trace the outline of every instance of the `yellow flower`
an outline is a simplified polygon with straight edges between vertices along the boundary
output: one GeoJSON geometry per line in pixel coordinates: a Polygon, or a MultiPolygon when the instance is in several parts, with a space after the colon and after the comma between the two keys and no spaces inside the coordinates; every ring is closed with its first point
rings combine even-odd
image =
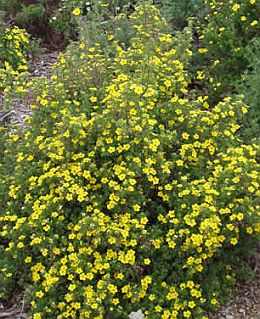
{"type": "Polygon", "coordinates": [[[258,21],[257,20],[253,20],[250,25],[252,26],[256,26],[258,23],[258,21]]]}
{"type": "Polygon", "coordinates": [[[198,49],[199,53],[203,54],[208,52],[208,49],[206,48],[200,48],[198,49]]]}
{"type": "Polygon", "coordinates": [[[42,291],[38,291],[38,293],[37,291],[35,295],[37,296],[35,297],[41,298],[45,295],[44,294],[42,291]]]}
{"type": "Polygon", "coordinates": [[[183,312],[183,316],[186,318],[190,318],[191,314],[192,313],[188,310],[183,312]]]}
{"type": "Polygon", "coordinates": [[[32,259],[29,255],[28,258],[27,256],[24,260],[25,263],[31,263],[32,259]]]}
{"type": "Polygon", "coordinates": [[[113,300],[112,298],[112,304],[116,305],[119,304],[119,299],[118,298],[114,298],[113,300]]]}
{"type": "Polygon", "coordinates": [[[233,11],[236,12],[240,9],[240,4],[234,4],[232,8],[233,11]]]}
{"type": "Polygon", "coordinates": [[[116,286],[112,284],[109,284],[107,288],[108,288],[109,292],[112,292],[110,293],[115,294],[118,290],[116,286]]]}
{"type": "Polygon", "coordinates": [[[13,140],[13,141],[17,141],[19,139],[19,135],[15,134],[12,134],[11,136],[13,140]]]}
{"type": "Polygon", "coordinates": [[[140,205],[136,204],[133,206],[134,211],[136,212],[140,211],[140,207],[141,209],[140,205]]]}
{"type": "Polygon", "coordinates": [[[141,95],[143,92],[143,88],[141,86],[137,86],[134,88],[134,92],[139,95],[141,95]]]}
{"type": "Polygon", "coordinates": [[[218,304],[218,302],[214,297],[211,301],[211,304],[214,305],[218,304]]]}
{"type": "Polygon", "coordinates": [[[72,13],[73,13],[74,16],[79,16],[81,12],[80,10],[81,9],[77,7],[77,8],[74,9],[72,13]]]}
{"type": "Polygon", "coordinates": [[[230,242],[234,247],[238,242],[237,238],[232,238],[230,241],[230,242]]]}
{"type": "Polygon", "coordinates": [[[252,234],[253,232],[253,231],[252,227],[248,227],[247,226],[246,231],[248,234],[252,234]]]}
{"type": "Polygon", "coordinates": [[[186,132],[184,133],[182,133],[182,138],[186,140],[189,138],[189,134],[186,132]]]}
{"type": "Polygon", "coordinates": [[[156,313],[157,312],[161,312],[162,311],[162,307],[159,305],[158,304],[155,308],[156,313]]]}
{"type": "Polygon", "coordinates": [[[189,301],[188,304],[189,309],[190,308],[194,308],[196,305],[197,304],[193,301],[189,301]]]}
{"type": "Polygon", "coordinates": [[[90,99],[91,102],[93,103],[97,101],[97,97],[93,96],[91,96],[90,99]]]}
{"type": "Polygon", "coordinates": [[[144,264],[147,265],[148,265],[152,262],[151,261],[149,258],[145,258],[144,260],[144,264]]]}

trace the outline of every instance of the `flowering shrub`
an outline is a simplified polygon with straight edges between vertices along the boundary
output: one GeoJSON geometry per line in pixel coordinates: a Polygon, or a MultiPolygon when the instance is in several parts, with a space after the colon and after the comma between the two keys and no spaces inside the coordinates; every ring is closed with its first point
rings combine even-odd
{"type": "Polygon", "coordinates": [[[130,47],[124,50],[116,40],[111,42],[115,52],[114,56],[104,53],[99,44],[89,47],[81,43],[59,59],[55,73],[32,104],[35,111],[21,143],[17,134],[10,134],[6,155],[13,159],[15,168],[8,181],[8,194],[3,190],[2,198],[6,198],[0,217],[0,295],[3,300],[17,283],[27,290],[27,297],[31,305],[33,319],[90,318],[127,318],[129,313],[141,309],[147,318],[206,318],[201,309],[216,307],[222,299],[223,290],[233,283],[234,277],[230,251],[243,250],[248,242],[252,244],[260,232],[259,214],[257,208],[258,185],[257,180],[257,145],[242,145],[235,132],[239,129],[238,120],[248,110],[242,101],[227,98],[216,105],[209,106],[206,95],[190,100],[187,90],[188,75],[182,61],[187,59],[169,34],[162,33],[163,20],[154,6],[148,4],[138,7],[132,17],[136,31],[130,47]]]}
{"type": "Polygon", "coordinates": [[[0,92],[4,90],[5,93],[9,92],[14,79],[21,73],[26,71],[29,67],[25,58],[27,51],[29,40],[27,35],[24,30],[15,27],[11,29],[7,28],[0,28],[0,92]]]}
{"type": "Polygon", "coordinates": [[[208,8],[208,12],[201,27],[201,46],[199,49],[200,54],[202,55],[206,66],[204,71],[211,77],[210,87],[214,83],[216,93],[215,96],[222,96],[226,94],[230,88],[234,88],[235,81],[240,77],[242,72],[250,66],[247,56],[247,48],[250,44],[252,40],[258,37],[260,30],[260,8],[259,3],[255,0],[229,1],[209,0],[205,0],[205,4],[208,8]],[[209,63],[205,63],[206,59],[209,63]]]}

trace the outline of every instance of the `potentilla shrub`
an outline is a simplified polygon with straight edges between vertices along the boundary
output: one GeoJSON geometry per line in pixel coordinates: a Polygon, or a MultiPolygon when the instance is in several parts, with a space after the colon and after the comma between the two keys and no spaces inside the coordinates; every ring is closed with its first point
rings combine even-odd
{"type": "Polygon", "coordinates": [[[203,309],[216,307],[222,301],[223,289],[230,287],[234,280],[234,274],[231,256],[252,246],[260,231],[257,197],[259,193],[257,179],[257,145],[242,145],[235,132],[240,128],[237,121],[248,109],[240,100],[226,99],[216,105],[209,106],[206,95],[191,101],[187,91],[187,75],[177,49],[172,47],[172,36],[161,32],[163,20],[155,7],[148,3],[139,7],[131,17],[137,31],[130,47],[126,51],[114,41],[116,55],[112,57],[103,54],[100,46],[87,47],[82,43],[67,55],[61,56],[54,75],[33,104],[35,112],[21,142],[15,133],[9,137],[9,155],[13,154],[15,168],[8,182],[9,186],[5,206],[0,215],[0,291],[2,299],[6,299],[10,290],[18,285],[26,290],[26,297],[31,306],[32,319],[92,318],[128,318],[129,313],[141,309],[146,318],[204,318],[203,309]]]}
{"type": "Polygon", "coordinates": [[[29,40],[28,36],[24,30],[17,27],[11,28],[13,29],[8,28],[0,27],[0,93],[6,93],[10,92],[13,82],[21,73],[25,73],[28,68],[28,64],[26,60],[26,53],[28,52],[28,48],[29,40]]]}
{"type": "MultiPolygon", "coordinates": [[[[199,32],[201,41],[198,50],[204,64],[204,72],[209,77],[210,83],[210,87],[214,86],[215,96],[215,100],[218,100],[232,90],[234,91],[235,83],[246,69],[250,68],[250,61],[248,61],[248,47],[251,41],[259,37],[260,27],[260,6],[258,1],[254,0],[231,1],[209,0],[205,0],[205,5],[208,11],[201,24],[199,32]]],[[[198,77],[203,77],[200,73],[198,77]]]]}

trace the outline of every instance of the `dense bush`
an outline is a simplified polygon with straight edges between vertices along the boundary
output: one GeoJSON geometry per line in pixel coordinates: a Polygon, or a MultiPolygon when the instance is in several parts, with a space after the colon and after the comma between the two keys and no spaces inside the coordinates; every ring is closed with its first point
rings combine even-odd
{"type": "MultiPolygon", "coordinates": [[[[15,168],[1,185],[2,211],[0,218],[0,295],[4,300],[17,284],[27,289],[27,298],[31,303],[33,319],[50,318],[126,318],[130,312],[142,309],[147,318],[203,318],[202,309],[214,308],[222,301],[223,292],[235,282],[232,261],[237,252],[246,251],[260,233],[260,225],[257,201],[259,195],[257,179],[257,145],[242,145],[235,132],[239,129],[238,122],[247,110],[242,101],[227,98],[216,105],[209,105],[205,95],[192,100],[187,90],[189,76],[184,68],[190,56],[189,42],[186,43],[187,49],[183,51],[184,42],[174,41],[170,34],[163,33],[164,21],[154,6],[149,3],[138,8],[130,18],[134,22],[130,47],[126,50],[115,40],[109,40],[114,55],[98,44],[91,46],[83,42],[74,44],[66,55],[60,57],[55,73],[32,104],[34,111],[29,127],[21,140],[17,134],[10,135],[4,154],[15,168]]],[[[6,166],[0,167],[1,175],[6,166]]]]}
{"type": "Polygon", "coordinates": [[[211,1],[206,0],[205,3],[208,7],[208,14],[206,15],[200,31],[201,35],[200,39],[201,41],[199,51],[202,56],[202,62],[204,65],[204,71],[210,78],[210,86],[215,82],[215,98],[219,99],[227,94],[234,89],[236,81],[240,78],[242,74],[251,64],[248,60],[247,56],[248,52],[247,48],[251,41],[259,37],[260,27],[260,4],[255,0],[244,0],[237,2],[233,0],[229,1],[221,1],[217,0],[211,1]]]}
{"type": "MultiPolygon", "coordinates": [[[[39,36],[44,39],[45,44],[54,48],[59,46],[63,47],[71,39],[75,39],[79,31],[78,26],[73,13],[75,9],[87,18],[87,21],[95,21],[99,24],[106,23],[123,14],[129,16],[140,1],[122,0],[103,0],[99,1],[65,0],[58,0],[52,1],[48,0],[34,1],[23,0],[18,2],[15,0],[2,0],[0,6],[14,21],[18,25],[26,29],[35,36],[39,36]]],[[[165,1],[155,0],[153,2],[161,11],[169,23],[170,29],[183,29],[187,24],[188,17],[201,15],[203,7],[203,0],[194,0],[182,1],[178,0],[172,1],[165,1]]],[[[124,20],[123,26],[127,26],[127,20],[124,20]]]]}

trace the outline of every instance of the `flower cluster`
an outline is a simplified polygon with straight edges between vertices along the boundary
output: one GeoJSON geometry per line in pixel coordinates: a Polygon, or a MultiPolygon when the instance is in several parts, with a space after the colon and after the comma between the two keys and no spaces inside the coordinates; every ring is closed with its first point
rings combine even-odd
{"type": "Polygon", "coordinates": [[[122,48],[116,40],[111,42],[115,52],[113,56],[105,54],[99,44],[91,47],[81,42],[58,60],[55,73],[31,105],[35,110],[21,144],[16,134],[10,135],[8,152],[15,157],[15,170],[8,181],[7,202],[0,216],[0,297],[4,298],[11,287],[18,282],[28,289],[27,297],[31,305],[33,319],[92,318],[127,318],[132,311],[142,310],[147,319],[204,318],[203,309],[217,306],[221,299],[221,287],[229,286],[233,281],[232,265],[228,264],[230,250],[243,249],[246,241],[253,241],[260,233],[260,223],[257,202],[259,194],[257,178],[257,145],[242,145],[236,134],[239,128],[238,119],[248,110],[242,101],[227,98],[216,105],[209,105],[207,95],[192,99],[188,93],[188,75],[184,67],[186,56],[173,40],[172,35],[161,32],[163,20],[155,7],[148,3],[138,7],[131,17],[136,31],[129,49],[122,48]],[[214,277],[216,259],[219,255],[224,257],[218,275],[214,277]],[[212,284],[207,290],[207,278],[212,284]]]}

